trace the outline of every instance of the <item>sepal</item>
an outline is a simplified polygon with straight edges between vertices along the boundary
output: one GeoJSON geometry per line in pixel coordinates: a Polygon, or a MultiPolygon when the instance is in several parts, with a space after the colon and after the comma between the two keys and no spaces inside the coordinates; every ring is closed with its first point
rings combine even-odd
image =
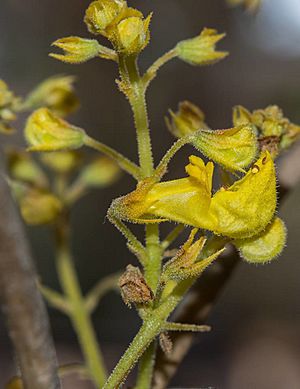
{"type": "Polygon", "coordinates": [[[244,172],[244,169],[252,163],[256,157],[258,152],[258,146],[256,138],[251,126],[242,125],[242,126],[224,130],[209,130],[202,129],[195,133],[192,142],[195,147],[207,157],[230,171],[240,171],[244,172]]]}

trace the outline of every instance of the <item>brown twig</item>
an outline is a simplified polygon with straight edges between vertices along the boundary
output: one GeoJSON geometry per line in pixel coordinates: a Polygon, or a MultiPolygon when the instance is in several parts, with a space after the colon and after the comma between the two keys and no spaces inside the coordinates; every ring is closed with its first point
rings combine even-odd
{"type": "Polygon", "coordinates": [[[60,384],[57,372],[57,367],[55,351],[50,333],[48,317],[44,303],[37,287],[36,275],[23,229],[8,188],[2,173],[0,179],[0,298],[3,311],[6,319],[9,335],[13,344],[21,372],[24,388],[29,389],[60,389],[60,384]]]}
{"type": "MultiPolygon", "coordinates": [[[[186,323],[192,323],[200,325],[205,323],[211,312],[217,299],[240,261],[238,253],[232,248],[232,252],[228,254],[209,268],[200,278],[175,314],[173,319],[177,322],[186,323]]],[[[167,355],[160,350],[158,351],[154,373],[153,385],[153,389],[165,389],[175,374],[179,365],[191,347],[195,336],[193,333],[187,333],[179,332],[172,335],[173,348],[172,352],[167,355]]],[[[300,174],[298,171],[298,178],[293,172],[293,179],[289,180],[287,185],[287,181],[286,173],[284,184],[280,186],[279,195],[279,202],[281,205],[283,199],[286,195],[296,184],[300,178],[300,174]]],[[[286,156],[283,166],[289,165],[296,166],[299,162],[298,156],[295,152],[286,156]]],[[[279,171],[279,177],[282,172],[279,171]]]]}

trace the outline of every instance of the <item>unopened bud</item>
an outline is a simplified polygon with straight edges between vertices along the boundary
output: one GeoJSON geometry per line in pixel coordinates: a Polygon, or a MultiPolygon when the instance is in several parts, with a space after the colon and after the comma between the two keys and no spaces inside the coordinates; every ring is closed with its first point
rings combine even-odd
{"type": "Polygon", "coordinates": [[[80,175],[80,180],[85,186],[96,187],[104,187],[108,186],[112,184],[119,178],[120,174],[120,168],[115,162],[110,159],[106,157],[99,157],[85,167],[80,175]]]}
{"type": "Polygon", "coordinates": [[[52,43],[52,46],[56,46],[64,51],[64,54],[56,54],[54,53],[48,54],[52,57],[61,61],[74,64],[79,64],[87,61],[100,55],[101,53],[101,46],[97,40],[91,39],[86,39],[74,36],[59,39],[52,43]]]}
{"type": "Polygon", "coordinates": [[[55,114],[61,116],[65,116],[70,113],[76,110],[79,105],[78,99],[75,93],[73,83],[74,85],[75,78],[72,76],[54,76],[44,81],[35,88],[28,96],[25,101],[24,106],[29,109],[36,109],[42,107],[46,107],[50,109],[55,114]]]}
{"type": "Polygon", "coordinates": [[[256,137],[251,126],[244,125],[235,128],[224,130],[201,130],[197,132],[193,138],[192,144],[200,151],[209,158],[231,171],[241,171],[252,163],[256,156],[258,151],[258,147],[256,137]]]}
{"type": "Polygon", "coordinates": [[[251,114],[247,109],[242,106],[235,106],[233,109],[233,118],[232,116],[233,125],[236,127],[242,125],[247,125],[251,124],[252,120],[251,119],[251,114]]]}
{"type": "Polygon", "coordinates": [[[228,4],[231,6],[237,6],[242,5],[246,10],[250,12],[254,12],[258,10],[261,4],[262,0],[227,0],[228,4]]]}
{"type": "Polygon", "coordinates": [[[179,58],[184,61],[192,65],[207,65],[212,64],[226,57],[228,53],[215,50],[216,43],[222,39],[226,34],[217,34],[217,31],[213,29],[209,29],[205,28],[197,37],[190,39],[182,41],[177,44],[175,49],[179,58]]]}
{"type": "Polygon", "coordinates": [[[118,23],[123,12],[127,7],[126,1],[122,0],[96,0],[91,3],[87,9],[84,20],[90,32],[97,35],[100,34],[106,36],[109,34],[109,28],[118,23]]]}
{"type": "Polygon", "coordinates": [[[58,173],[65,174],[69,173],[75,169],[79,165],[81,161],[81,156],[78,151],[74,150],[70,150],[68,151],[61,151],[45,153],[42,154],[41,157],[42,162],[48,167],[54,171],[58,173]]]}
{"type": "Polygon", "coordinates": [[[7,156],[8,170],[12,178],[19,181],[32,184],[38,187],[43,187],[47,186],[47,178],[43,172],[37,164],[31,157],[28,153],[18,150],[11,150],[7,152],[7,156]]]}
{"type": "Polygon", "coordinates": [[[63,206],[61,202],[58,198],[51,194],[35,190],[29,190],[20,200],[19,202],[21,214],[27,224],[31,225],[35,225],[51,223],[58,217],[62,210],[63,206]]]}
{"type": "Polygon", "coordinates": [[[198,106],[195,105],[188,101],[184,101],[179,104],[179,109],[175,114],[171,109],[169,112],[171,117],[170,119],[167,117],[165,118],[167,126],[170,132],[175,136],[179,138],[199,130],[200,129],[208,129],[208,127],[205,123],[205,116],[198,106]]]}
{"type": "Polygon", "coordinates": [[[137,54],[141,52],[145,48],[149,42],[150,38],[149,26],[151,18],[151,14],[145,19],[135,16],[129,17],[121,21],[117,26],[117,30],[116,34],[115,43],[117,50],[121,52],[126,55],[137,54]]]}
{"type": "Polygon", "coordinates": [[[0,79],[0,132],[4,134],[10,134],[14,131],[10,123],[15,120],[16,116],[15,112],[18,105],[20,101],[8,87],[4,81],[0,79]]]}
{"type": "Polygon", "coordinates": [[[71,149],[75,149],[81,147],[84,141],[85,133],[83,130],[70,124],[52,113],[51,111],[46,108],[40,108],[30,116],[27,122],[25,130],[25,136],[29,146],[29,151],[54,151],[71,149]]]}

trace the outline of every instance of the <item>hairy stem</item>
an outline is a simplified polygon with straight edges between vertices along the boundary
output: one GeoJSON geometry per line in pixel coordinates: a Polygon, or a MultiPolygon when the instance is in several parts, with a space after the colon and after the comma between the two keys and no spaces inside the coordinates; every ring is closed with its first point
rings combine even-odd
{"type": "Polygon", "coordinates": [[[135,387],[135,389],[141,389],[150,388],[152,379],[154,366],[155,362],[155,357],[157,345],[157,342],[154,340],[147,349],[144,353],[140,361],[138,372],[137,381],[135,387]]]}
{"type": "MultiPolygon", "coordinates": [[[[148,177],[152,175],[154,171],[154,167],[148,117],[145,98],[146,88],[146,84],[141,77],[138,69],[136,56],[126,58],[120,57],[120,73],[123,84],[129,86],[129,91],[128,96],[133,112],[136,130],[138,149],[140,167],[142,178],[148,177]]],[[[147,259],[144,263],[145,278],[151,289],[155,292],[158,284],[161,271],[162,251],[159,238],[159,225],[148,225],[146,228],[146,245],[147,259]]],[[[152,379],[154,362],[155,348],[153,345],[142,357],[137,381],[139,386],[142,381],[144,389],[150,388],[152,379]]]]}
{"type": "Polygon", "coordinates": [[[93,380],[98,387],[102,387],[106,378],[106,374],[103,360],[101,352],[99,348],[95,332],[92,325],[91,318],[86,306],[80,287],[79,282],[70,252],[68,223],[65,217],[60,223],[57,223],[56,230],[57,256],[57,260],[56,262],[58,274],[62,288],[68,300],[70,307],[69,315],[80,343],[86,362],[88,369],[93,380]]]}
{"type": "Polygon", "coordinates": [[[122,169],[136,179],[140,179],[140,170],[138,166],[120,153],[108,146],[86,135],[84,139],[84,144],[89,147],[101,152],[102,153],[117,162],[121,169],[122,169]]]}
{"type": "Polygon", "coordinates": [[[176,50],[172,49],[157,59],[148,69],[144,75],[143,78],[144,83],[147,85],[154,79],[156,75],[158,70],[165,64],[177,56],[176,50]]]}
{"type": "Polygon", "coordinates": [[[89,292],[85,297],[85,299],[86,309],[91,313],[95,310],[100,301],[105,294],[114,289],[119,291],[118,282],[119,279],[121,275],[121,273],[114,273],[116,274],[111,274],[101,279],[89,292]]]}
{"type": "Polygon", "coordinates": [[[151,176],[153,172],[153,162],[151,142],[146,103],[145,98],[145,87],[138,70],[136,56],[130,56],[132,57],[120,58],[120,72],[123,83],[125,83],[130,86],[130,91],[128,95],[133,112],[137,136],[139,160],[141,170],[142,178],[151,176]]]}
{"type": "MultiPolygon", "coordinates": [[[[120,387],[138,360],[147,348],[160,332],[164,326],[167,319],[171,313],[176,307],[181,300],[183,296],[190,287],[194,281],[194,279],[180,282],[170,295],[159,305],[144,318],[144,321],[139,331],[113,371],[103,389],[115,389],[120,387]]],[[[142,379],[144,384],[143,389],[149,388],[149,374],[152,378],[152,368],[146,377],[145,372],[149,371],[149,359],[153,364],[153,351],[145,361],[148,363],[142,362],[143,370],[139,372],[143,377],[138,377],[138,382],[142,379]]]]}

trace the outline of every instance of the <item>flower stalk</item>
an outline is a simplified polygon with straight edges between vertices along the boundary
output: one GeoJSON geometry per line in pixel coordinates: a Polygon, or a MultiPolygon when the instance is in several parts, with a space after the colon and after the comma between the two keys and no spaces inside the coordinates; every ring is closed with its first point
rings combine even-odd
{"type": "Polygon", "coordinates": [[[91,320],[90,314],[81,291],[73,261],[70,251],[69,238],[69,231],[68,222],[65,217],[57,222],[55,229],[57,251],[56,266],[61,286],[69,305],[69,315],[76,333],[83,352],[87,367],[91,377],[98,387],[102,387],[106,378],[106,373],[103,359],[96,337],[91,320]]]}

